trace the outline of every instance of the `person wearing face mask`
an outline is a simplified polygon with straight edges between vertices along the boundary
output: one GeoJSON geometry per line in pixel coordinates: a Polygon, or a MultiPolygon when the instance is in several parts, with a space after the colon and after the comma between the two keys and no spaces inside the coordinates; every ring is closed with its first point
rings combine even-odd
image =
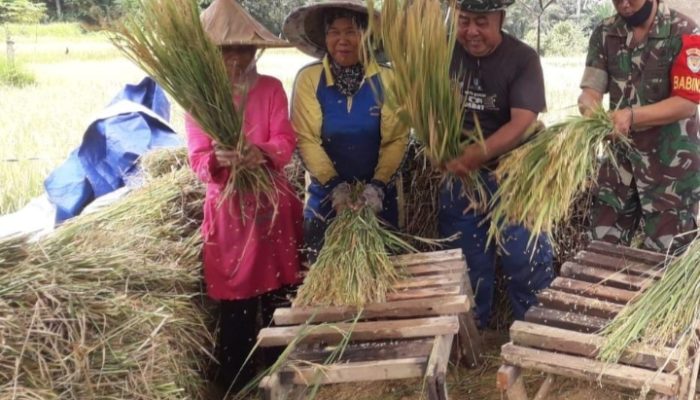
{"type": "MultiPolygon", "coordinates": [[[[241,152],[226,149],[214,142],[190,116],[185,116],[190,164],[196,175],[207,185],[202,228],[204,277],[208,296],[219,303],[219,328],[215,355],[219,365],[212,388],[212,397],[239,390],[255,376],[254,361],[245,362],[255,343],[259,329],[270,324],[275,307],[288,305],[287,290],[299,281],[299,261],[298,252],[301,242],[302,205],[281,170],[290,161],[296,142],[288,115],[287,98],[279,79],[256,73],[255,62],[257,50],[270,47],[288,47],[289,43],[277,38],[256,21],[234,0],[215,0],[201,15],[203,28],[211,40],[220,47],[233,90],[236,105],[244,104],[243,130],[249,147],[241,152]],[[264,163],[272,172],[278,203],[276,208],[250,193],[238,192],[221,199],[233,164],[257,169],[264,163]]],[[[267,365],[274,362],[276,351],[263,353],[267,365]]]]}
{"type": "MultiPolygon", "coordinates": [[[[497,190],[497,183],[491,173],[497,164],[497,158],[521,144],[528,133],[536,126],[538,113],[545,111],[546,106],[543,75],[539,57],[531,47],[502,31],[506,9],[515,0],[463,0],[458,3],[457,40],[454,51],[451,72],[461,83],[466,102],[464,112],[466,130],[474,130],[478,118],[486,143],[466,146],[460,156],[442,167],[456,176],[478,171],[490,194],[497,190]]],[[[507,290],[515,319],[523,319],[528,308],[537,302],[536,292],[549,286],[554,277],[552,266],[553,258],[551,245],[545,235],[539,235],[536,245],[530,245],[531,232],[521,226],[508,226],[501,234],[503,240],[500,246],[486,243],[490,222],[489,211],[476,207],[463,195],[460,182],[456,180],[442,184],[439,196],[439,232],[444,237],[461,234],[451,245],[461,248],[466,258],[471,283],[474,289],[478,322],[481,328],[488,328],[494,294],[496,265],[499,261],[508,284],[507,290]]],[[[479,199],[484,202],[491,199],[479,199]]]]}
{"type": "Polygon", "coordinates": [[[382,84],[390,78],[391,71],[388,67],[371,62],[364,64],[360,57],[362,34],[368,23],[367,7],[359,0],[317,2],[291,11],[284,23],[283,32],[288,40],[303,52],[319,59],[299,71],[294,84],[291,113],[292,123],[297,134],[299,154],[310,177],[304,214],[304,241],[311,264],[322,246],[325,230],[338,211],[362,204],[350,204],[351,185],[355,182],[366,183],[361,202],[372,208],[383,220],[396,227],[398,223],[397,191],[395,183],[395,176],[403,160],[407,146],[409,132],[382,103],[382,84]]]}
{"type": "Polygon", "coordinates": [[[601,23],[594,31],[590,40],[579,100],[580,112],[586,114],[601,104],[604,94],[609,93],[610,108],[616,134],[630,137],[633,150],[618,149],[615,160],[606,160],[597,177],[598,189],[592,214],[590,238],[629,246],[638,227],[643,226],[643,248],[658,252],[681,251],[696,235],[687,233],[697,229],[698,203],[700,199],[700,139],[697,103],[700,96],[700,32],[695,22],[688,17],[668,7],[664,0],[612,0],[618,14],[601,23]]]}

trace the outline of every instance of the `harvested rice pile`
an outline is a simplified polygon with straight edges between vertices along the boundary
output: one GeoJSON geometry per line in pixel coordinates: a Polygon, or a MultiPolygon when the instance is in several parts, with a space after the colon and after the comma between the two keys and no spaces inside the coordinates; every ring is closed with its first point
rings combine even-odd
{"type": "Polygon", "coordinates": [[[0,263],[0,398],[51,399],[164,399],[203,398],[204,381],[202,372],[212,345],[205,312],[198,299],[201,292],[199,250],[203,189],[188,168],[170,168],[161,165],[162,176],[145,178],[146,184],[114,204],[98,211],[71,220],[46,239],[36,243],[14,242],[19,251],[10,253],[12,261],[0,263]]]}

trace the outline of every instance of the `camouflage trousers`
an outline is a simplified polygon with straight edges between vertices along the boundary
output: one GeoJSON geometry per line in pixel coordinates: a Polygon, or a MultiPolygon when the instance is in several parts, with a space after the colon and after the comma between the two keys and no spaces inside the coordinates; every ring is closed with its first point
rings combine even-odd
{"type": "Polygon", "coordinates": [[[599,187],[591,215],[591,228],[588,233],[591,239],[629,246],[641,224],[644,238],[641,247],[648,250],[658,252],[675,252],[682,249],[694,239],[696,235],[693,231],[697,229],[698,205],[697,200],[679,201],[676,207],[657,208],[652,198],[659,191],[658,187],[647,192],[639,189],[630,161],[625,158],[619,158],[617,167],[608,162],[603,165],[599,174],[598,183],[599,187]]]}

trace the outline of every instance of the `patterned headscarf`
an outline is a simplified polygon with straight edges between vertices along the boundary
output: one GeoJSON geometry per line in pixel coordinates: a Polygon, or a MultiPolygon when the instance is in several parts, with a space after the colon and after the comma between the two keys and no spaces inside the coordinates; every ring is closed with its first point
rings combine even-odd
{"type": "Polygon", "coordinates": [[[341,66],[331,59],[330,65],[330,69],[335,81],[335,87],[344,95],[348,97],[353,96],[359,89],[365,76],[364,66],[360,63],[346,67],[341,66]]]}

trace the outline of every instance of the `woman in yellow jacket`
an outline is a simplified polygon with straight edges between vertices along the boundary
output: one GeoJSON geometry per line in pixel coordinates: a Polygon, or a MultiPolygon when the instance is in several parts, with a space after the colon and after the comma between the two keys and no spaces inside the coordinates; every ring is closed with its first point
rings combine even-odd
{"type": "Polygon", "coordinates": [[[355,182],[362,182],[366,184],[362,198],[380,217],[393,226],[398,226],[397,190],[394,179],[404,157],[408,141],[408,129],[400,124],[396,116],[383,105],[383,85],[391,76],[392,71],[386,66],[373,63],[366,65],[360,61],[361,31],[367,27],[368,11],[361,1],[328,1],[302,7],[292,12],[285,20],[283,31],[289,41],[302,51],[320,59],[301,69],[296,77],[292,99],[291,115],[293,127],[297,134],[299,153],[311,180],[307,188],[307,197],[304,212],[304,241],[311,262],[322,246],[325,230],[336,212],[349,205],[350,185],[355,182]]]}

